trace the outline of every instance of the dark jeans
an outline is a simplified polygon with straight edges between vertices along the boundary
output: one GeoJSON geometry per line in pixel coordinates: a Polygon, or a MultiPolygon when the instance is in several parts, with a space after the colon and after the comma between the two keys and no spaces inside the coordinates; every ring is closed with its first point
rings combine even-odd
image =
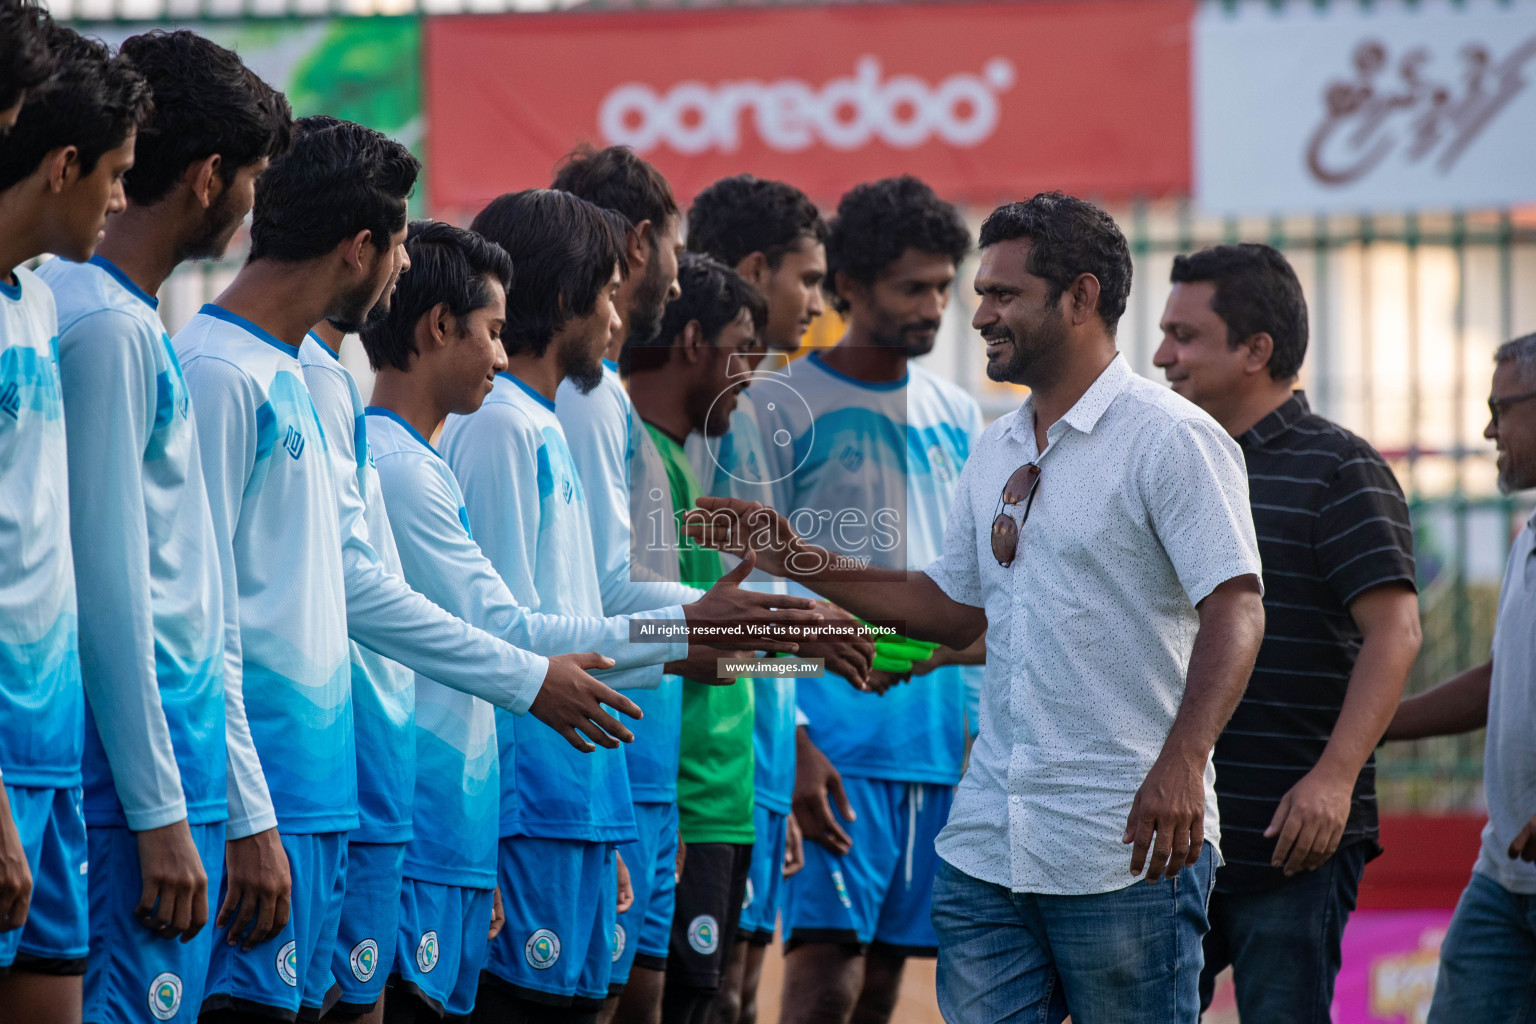
{"type": "Polygon", "coordinates": [[[1372,846],[1359,841],[1341,848],[1317,870],[1298,873],[1274,889],[1248,893],[1213,892],[1209,909],[1211,929],[1204,939],[1205,964],[1200,983],[1202,1011],[1210,1006],[1217,976],[1228,964],[1233,967],[1237,1008],[1243,1024],[1328,1024],[1335,984],[1341,965],[1341,943],[1345,925],[1356,904],[1359,883],[1372,846]]]}

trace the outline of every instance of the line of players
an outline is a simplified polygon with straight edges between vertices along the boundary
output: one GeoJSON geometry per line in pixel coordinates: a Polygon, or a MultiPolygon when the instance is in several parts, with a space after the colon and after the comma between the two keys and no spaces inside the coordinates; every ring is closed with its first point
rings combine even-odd
{"type": "MultiPolygon", "coordinates": [[[[133,37],[116,56],[12,0],[0,13],[8,73],[0,97],[15,125],[0,144],[0,479],[0,766],[6,783],[0,817],[0,1004],[22,1021],[365,1016],[401,1021],[470,1015],[513,1020],[751,1020],[757,976],[782,905],[789,948],[785,1019],[888,1018],[905,957],[935,947],[927,912],[934,846],[962,760],[966,650],[931,658],[924,683],[888,692],[866,637],[800,643],[846,681],[718,680],[709,645],[631,642],[642,623],[852,622],[845,612],[775,586],[737,587],[752,569],[651,531],[706,491],[817,511],[890,511],[899,542],[873,551],[876,562],[921,566],[935,553],[958,471],[981,424],[975,401],[907,360],[930,350],[967,233],[956,212],[911,178],[854,189],[829,228],[793,187],[741,177],[717,183],[690,209],[684,257],[681,216],[661,175],[624,149],[574,155],[549,189],[500,196],[466,230],[404,221],[418,163],[378,132],[325,117],[291,123],[286,102],[224,50],[186,31],[133,37]],[[250,259],[226,291],[169,340],[154,298],[178,262],[220,256],[253,205],[250,259]],[[798,346],[825,277],[849,327],[841,345],[794,364],[793,385],[739,371],[798,346]],[[356,329],[379,376],[367,410],[335,351],[356,329]],[[61,255],[33,275],[21,264],[47,251],[61,255]],[[604,706],[638,719],[632,735],[604,706]]],[[[868,531],[831,531],[823,542],[869,556],[868,531]]]]}

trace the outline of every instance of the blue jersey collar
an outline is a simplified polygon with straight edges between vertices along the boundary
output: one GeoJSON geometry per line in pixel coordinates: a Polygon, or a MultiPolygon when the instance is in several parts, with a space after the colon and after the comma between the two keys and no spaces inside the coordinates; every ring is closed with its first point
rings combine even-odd
{"type": "Polygon", "coordinates": [[[394,421],[407,431],[410,436],[429,451],[441,458],[434,447],[407,421],[392,410],[384,407],[367,406],[364,414],[384,417],[394,421]]]}
{"type": "Polygon", "coordinates": [[[339,363],[339,353],[333,350],[317,333],[313,331],[307,332],[307,336],[314,340],[321,350],[339,363]]]}
{"type": "Polygon", "coordinates": [[[102,270],[114,279],[119,285],[153,309],[158,309],[158,299],[145,292],[124,272],[117,265],[98,253],[93,255],[88,263],[102,270]]]}
{"type": "Polygon", "coordinates": [[[496,375],[513,382],[527,394],[553,413],[556,408],[555,403],[514,375],[507,372],[501,372],[496,375]]]}
{"type": "Polygon", "coordinates": [[[213,303],[206,303],[198,313],[224,321],[240,328],[260,340],[291,356],[295,356],[297,352],[296,347],[283,342],[269,332],[252,322],[213,303]]]}
{"type": "Polygon", "coordinates": [[[16,283],[9,283],[0,277],[0,296],[11,301],[19,301],[22,295],[21,276],[13,270],[13,274],[16,283]]]}

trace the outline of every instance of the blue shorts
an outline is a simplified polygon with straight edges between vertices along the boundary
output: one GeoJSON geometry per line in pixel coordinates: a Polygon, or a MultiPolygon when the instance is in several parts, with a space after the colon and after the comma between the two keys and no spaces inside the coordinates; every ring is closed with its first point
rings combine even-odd
{"type": "MultiPolygon", "coordinates": [[[[348,846],[345,832],[314,834],[279,834],[288,859],[291,882],[290,919],[277,935],[247,952],[226,942],[227,931],[214,940],[202,1011],[230,1009],[293,1020],[303,1004],[321,1008],[332,985],[331,966],[344,898],[348,846]]],[[[229,878],[223,878],[218,904],[222,905],[229,878]]]]}
{"type": "Polygon", "coordinates": [[[203,997],[208,962],[217,932],[212,923],[219,907],[211,902],[220,887],[224,865],[224,822],[188,826],[208,879],[209,921],[190,942],[156,936],[134,915],[142,890],[142,875],[136,834],[125,827],[90,827],[87,832],[91,860],[95,866],[89,877],[90,917],[90,952],[84,984],[84,1020],[97,1024],[117,1024],[194,1019],[203,997]]]}
{"type": "Polygon", "coordinates": [[[505,927],[491,944],[487,967],[492,977],[518,998],[550,1005],[598,1009],[609,994],[617,893],[614,844],[517,836],[499,841],[498,876],[506,918],[505,927]]]}
{"type": "Polygon", "coordinates": [[[637,803],[634,808],[640,835],[639,839],[618,847],[630,874],[635,901],[624,914],[618,915],[613,937],[614,949],[610,985],[626,984],[635,963],[649,970],[664,971],[675,903],[679,816],[677,804],[637,803]]]}
{"type": "MultiPolygon", "coordinates": [[[[339,989],[337,1008],[340,1012],[359,1015],[368,1012],[382,995],[394,961],[405,843],[375,844],[353,842],[348,844],[345,895],[330,972],[339,989]]],[[[307,991],[305,1005],[311,1005],[307,991]]]]}
{"type": "Polygon", "coordinates": [[[754,808],[755,841],[736,939],[766,945],[772,942],[781,906],[784,881],[783,870],[787,829],[787,817],[757,804],[754,808]]]}
{"type": "Polygon", "coordinates": [[[389,987],[407,991],[444,1018],[466,1018],[472,1013],[488,946],[488,934],[493,912],[493,891],[453,886],[407,878],[401,883],[396,945],[398,951],[389,987]]]}
{"type": "MultiPolygon", "coordinates": [[[[88,843],[81,807],[82,791],[79,787],[64,789],[6,786],[11,812],[34,881],[27,919],[23,928],[0,932],[0,977],[12,969],[52,974],[84,974],[89,951],[88,902],[88,843]]],[[[135,881],[134,894],[135,904],[142,885],[135,881]]]]}
{"type": "Polygon", "coordinates": [[[839,857],[808,838],[805,842],[805,868],[786,882],[784,928],[790,948],[806,942],[835,943],[866,948],[873,943],[910,956],[936,956],[937,937],[930,920],[931,893],[939,861],[933,843],[946,821],[953,798],[952,786],[871,779],[844,775],[843,784],[849,802],[858,817],[852,822],[838,821],[853,841],[849,854],[839,857]]]}

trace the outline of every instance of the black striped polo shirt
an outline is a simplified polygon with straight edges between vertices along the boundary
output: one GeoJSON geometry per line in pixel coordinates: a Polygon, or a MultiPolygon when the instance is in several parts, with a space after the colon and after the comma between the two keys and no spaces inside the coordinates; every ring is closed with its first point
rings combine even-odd
{"type": "MultiPolygon", "coordinates": [[[[1364,591],[1386,584],[1416,585],[1412,533],[1406,502],[1397,481],[1382,457],[1360,437],[1311,412],[1300,390],[1238,439],[1249,473],[1251,506],[1264,570],[1266,633],[1245,695],[1216,745],[1214,754],[1224,867],[1218,873],[1216,889],[1233,893],[1275,887],[1285,879],[1281,870],[1269,866],[1276,840],[1262,836],[1285,793],[1318,762],[1338,718],[1362,638],[1347,608],[1364,591]]],[[[1379,853],[1374,756],[1356,781],[1349,818],[1339,846],[1368,841],[1379,853]]]]}

